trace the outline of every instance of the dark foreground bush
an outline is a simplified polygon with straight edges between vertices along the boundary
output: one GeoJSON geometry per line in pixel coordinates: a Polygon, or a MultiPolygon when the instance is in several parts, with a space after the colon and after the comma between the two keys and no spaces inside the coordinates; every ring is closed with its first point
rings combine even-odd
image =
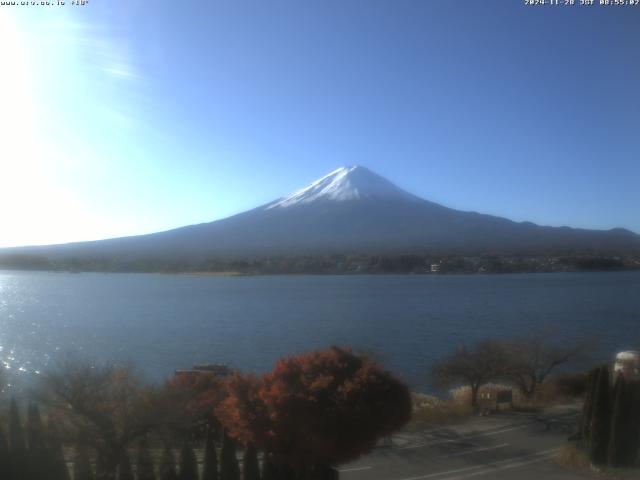
{"type": "Polygon", "coordinates": [[[572,373],[570,374],[563,374],[559,375],[552,380],[552,383],[560,395],[568,397],[581,397],[586,394],[588,373],[572,373]]]}

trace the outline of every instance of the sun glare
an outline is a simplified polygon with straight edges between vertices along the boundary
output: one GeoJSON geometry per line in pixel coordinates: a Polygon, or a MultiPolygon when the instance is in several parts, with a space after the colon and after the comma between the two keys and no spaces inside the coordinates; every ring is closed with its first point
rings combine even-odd
{"type": "Polygon", "coordinates": [[[2,147],[2,157],[0,163],[0,176],[3,184],[0,190],[0,247],[61,242],[101,235],[95,229],[104,228],[82,203],[74,198],[57,173],[65,169],[67,174],[69,161],[78,161],[72,147],[62,150],[55,137],[64,127],[64,120],[61,112],[47,111],[48,99],[43,95],[56,95],[56,85],[48,84],[47,70],[41,66],[51,64],[50,60],[42,57],[53,53],[43,42],[43,35],[29,30],[29,23],[5,11],[0,13],[0,56],[3,60],[3,70],[0,76],[0,143],[2,147]]]}
{"type": "Polygon", "coordinates": [[[45,183],[40,173],[41,169],[38,164],[40,146],[37,135],[36,108],[34,94],[35,89],[28,59],[27,37],[18,29],[17,22],[9,13],[3,11],[0,15],[0,56],[3,60],[3,73],[0,77],[0,140],[3,150],[1,170],[3,187],[0,191],[0,210],[2,221],[2,244],[10,244],[21,241],[19,237],[30,236],[24,231],[29,229],[27,218],[37,212],[37,205],[40,201],[38,196],[33,193],[43,187],[45,183]]]}

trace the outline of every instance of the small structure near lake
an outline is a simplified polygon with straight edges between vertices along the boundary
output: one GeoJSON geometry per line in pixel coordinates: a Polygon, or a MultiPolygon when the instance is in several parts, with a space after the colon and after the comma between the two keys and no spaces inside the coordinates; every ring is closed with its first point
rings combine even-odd
{"type": "Polygon", "coordinates": [[[489,388],[479,394],[479,411],[484,415],[500,410],[501,406],[507,405],[513,410],[513,392],[511,389],[499,388],[489,388]]]}
{"type": "Polygon", "coordinates": [[[626,379],[636,379],[640,377],[640,351],[622,351],[617,354],[614,365],[614,373],[623,375],[626,379]]]}
{"type": "Polygon", "coordinates": [[[220,377],[227,377],[231,376],[235,372],[227,364],[216,363],[212,364],[199,364],[195,365],[190,369],[186,369],[176,370],[175,373],[176,376],[182,375],[205,374],[213,374],[220,377]]]}

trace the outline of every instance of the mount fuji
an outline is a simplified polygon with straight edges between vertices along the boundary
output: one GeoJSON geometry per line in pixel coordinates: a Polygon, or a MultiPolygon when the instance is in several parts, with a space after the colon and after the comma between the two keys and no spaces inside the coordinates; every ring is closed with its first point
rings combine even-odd
{"type": "Polygon", "coordinates": [[[491,253],[516,254],[544,254],[581,253],[620,254],[640,252],[640,236],[625,229],[597,230],[539,226],[529,222],[520,223],[494,216],[451,209],[423,199],[405,191],[365,167],[352,166],[340,168],[288,196],[251,210],[220,220],[147,235],[51,246],[4,249],[1,253],[22,253],[37,254],[54,258],[114,258],[123,259],[156,258],[193,259],[228,256],[305,255],[336,253],[403,253],[476,254],[491,253]]]}

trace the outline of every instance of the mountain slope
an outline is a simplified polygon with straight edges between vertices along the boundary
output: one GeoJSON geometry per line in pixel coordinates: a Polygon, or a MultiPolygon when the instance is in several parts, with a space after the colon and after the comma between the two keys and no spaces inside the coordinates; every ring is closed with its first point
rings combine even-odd
{"type": "Polygon", "coordinates": [[[39,254],[53,257],[182,258],[201,258],[219,256],[295,255],[332,253],[391,253],[424,252],[477,254],[490,252],[532,254],[547,253],[596,253],[619,254],[640,252],[640,236],[623,229],[603,231],[538,226],[529,222],[519,223],[493,216],[447,208],[412,195],[364,167],[342,167],[289,196],[240,214],[209,223],[189,226],[153,234],[100,241],[12,250],[39,254]]]}

